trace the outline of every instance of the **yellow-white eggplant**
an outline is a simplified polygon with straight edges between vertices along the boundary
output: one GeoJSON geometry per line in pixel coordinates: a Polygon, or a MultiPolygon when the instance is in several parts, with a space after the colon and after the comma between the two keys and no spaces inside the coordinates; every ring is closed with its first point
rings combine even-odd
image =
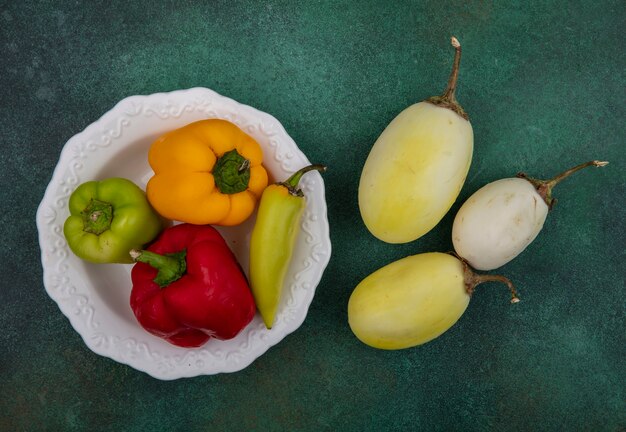
{"type": "Polygon", "coordinates": [[[476,286],[482,282],[495,281],[506,283],[511,292],[511,302],[515,303],[519,301],[516,291],[511,281],[500,275],[476,275],[466,263],[454,256],[442,253],[423,253],[398,260],[376,271],[364,279],[355,289],[351,295],[348,305],[348,318],[351,329],[358,339],[364,343],[375,348],[391,350],[407,348],[426,343],[438,337],[455,324],[465,311],[476,286]]]}
{"type": "Polygon", "coordinates": [[[473,151],[473,131],[467,115],[456,100],[455,95],[462,47],[454,36],[451,42],[455,49],[454,65],[444,94],[410,106],[400,113],[386,128],[372,147],[361,174],[358,197],[360,212],[365,225],[374,236],[387,243],[404,243],[415,240],[428,232],[443,218],[458,196],[469,170],[473,151]]]}
{"type": "Polygon", "coordinates": [[[454,220],[452,232],[453,243],[456,253],[463,258],[474,268],[480,270],[492,270],[502,266],[517,256],[534,240],[541,230],[549,212],[555,202],[551,192],[556,184],[573,173],[588,166],[603,167],[609,162],[591,161],[570,169],[550,180],[541,180],[530,178],[521,172],[518,177],[498,180],[488,184],[477,191],[462,205],[454,220]]]}

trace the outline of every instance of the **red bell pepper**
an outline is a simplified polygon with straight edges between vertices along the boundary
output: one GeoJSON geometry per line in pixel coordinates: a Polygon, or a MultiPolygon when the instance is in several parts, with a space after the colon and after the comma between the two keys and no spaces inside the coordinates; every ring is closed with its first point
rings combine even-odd
{"type": "Polygon", "coordinates": [[[254,318],[256,307],[247,280],[233,254],[220,234],[212,227],[187,224],[180,224],[164,230],[158,239],[144,251],[131,250],[131,255],[137,262],[131,272],[132,288],[130,300],[131,307],[139,323],[149,332],[181,347],[199,347],[212,338],[224,340],[233,338],[254,318]]]}

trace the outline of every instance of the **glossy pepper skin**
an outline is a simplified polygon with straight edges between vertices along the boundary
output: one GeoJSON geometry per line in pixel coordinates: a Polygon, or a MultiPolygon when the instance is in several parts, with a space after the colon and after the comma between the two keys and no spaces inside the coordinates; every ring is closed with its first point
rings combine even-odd
{"type": "Polygon", "coordinates": [[[151,207],[143,190],[129,180],[121,178],[110,178],[100,181],[91,181],[81,184],[71,195],[69,201],[70,216],[64,222],[64,235],[70,248],[78,257],[94,263],[132,263],[128,253],[130,249],[141,247],[155,238],[163,228],[162,220],[151,207]]]}
{"type": "Polygon", "coordinates": [[[267,328],[272,328],[284,287],[284,281],[300,229],[300,220],[306,204],[302,191],[297,188],[300,178],[307,172],[312,170],[325,171],[326,167],[319,165],[311,165],[300,170],[291,176],[287,181],[268,186],[262,194],[257,217],[250,241],[250,283],[257,307],[267,328]]]}
{"type": "Polygon", "coordinates": [[[230,226],[240,224],[251,215],[261,194],[268,182],[267,172],[262,165],[263,157],[261,148],[257,142],[231,122],[218,119],[210,119],[195,122],[165,134],[154,142],[149,151],[149,162],[155,174],[147,184],[147,194],[149,201],[160,214],[170,219],[195,224],[208,224],[230,226]]]}
{"type": "Polygon", "coordinates": [[[132,287],[130,305],[139,323],[149,332],[175,345],[183,347],[199,347],[213,337],[222,340],[234,338],[254,317],[256,310],[255,304],[246,279],[236,259],[221,236],[213,227],[187,224],[181,224],[166,229],[146,251],[132,251],[131,255],[137,261],[131,272],[132,287]]]}

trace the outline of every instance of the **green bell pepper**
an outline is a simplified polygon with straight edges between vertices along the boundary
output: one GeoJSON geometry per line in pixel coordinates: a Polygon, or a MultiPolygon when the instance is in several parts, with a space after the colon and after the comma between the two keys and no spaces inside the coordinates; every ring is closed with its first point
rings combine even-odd
{"type": "Polygon", "coordinates": [[[131,249],[141,248],[156,237],[163,228],[163,221],[150,205],[143,190],[129,180],[121,178],[111,178],[100,181],[91,181],[81,184],[71,195],[69,201],[70,214],[64,225],[64,235],[71,250],[80,258],[95,263],[133,263],[129,253],[131,249]]]}

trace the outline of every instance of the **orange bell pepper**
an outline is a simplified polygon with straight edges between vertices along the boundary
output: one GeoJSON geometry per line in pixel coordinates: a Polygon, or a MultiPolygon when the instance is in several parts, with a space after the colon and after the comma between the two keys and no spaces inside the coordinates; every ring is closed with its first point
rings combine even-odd
{"type": "Polygon", "coordinates": [[[257,142],[234,124],[221,119],[210,119],[195,122],[165,134],[154,142],[149,151],[148,160],[155,174],[149,181],[146,190],[148,199],[157,212],[167,218],[198,225],[209,224],[229,226],[240,224],[251,215],[263,191],[268,183],[268,174],[262,165],[263,157],[262,150],[257,142]]]}

